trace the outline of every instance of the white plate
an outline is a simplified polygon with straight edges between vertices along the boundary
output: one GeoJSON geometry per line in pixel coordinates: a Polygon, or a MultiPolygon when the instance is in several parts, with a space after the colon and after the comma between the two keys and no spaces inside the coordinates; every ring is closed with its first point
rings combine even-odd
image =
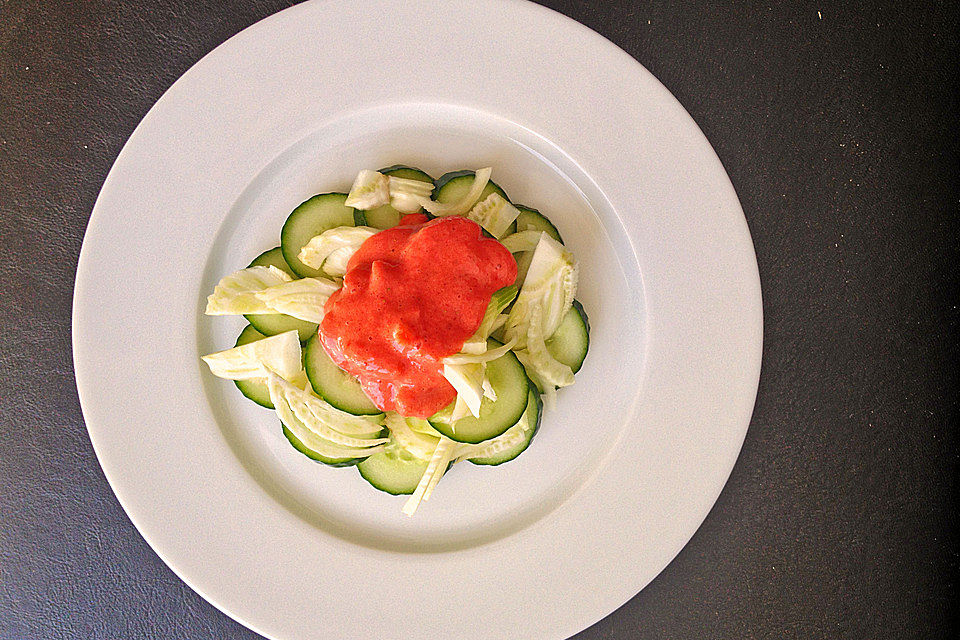
{"type": "Polygon", "coordinates": [[[759,373],[762,325],[759,281],[751,240],[734,190],[706,139],[668,91],[629,56],[591,30],[532,3],[495,0],[425,2],[305,3],[275,15],[231,38],[188,71],[155,105],[125,145],[102,189],[83,242],[74,302],[74,356],[79,392],[90,436],[109,482],[135,525],[160,556],[183,580],[223,611],[269,638],[564,638],[612,612],[652,580],[691,537],[715,501],[737,457],[751,414],[759,373]],[[203,300],[218,279],[277,242],[280,225],[293,206],[316,192],[346,189],[358,168],[413,163],[432,173],[492,164],[495,178],[514,200],[540,208],[554,220],[582,265],[580,296],[593,322],[591,351],[574,387],[565,390],[528,453],[502,468],[457,467],[412,520],[399,513],[403,499],[375,492],[352,470],[315,466],[284,443],[274,415],[242,399],[230,383],[210,377],[198,355],[230,346],[243,321],[202,316],[203,300]]]}

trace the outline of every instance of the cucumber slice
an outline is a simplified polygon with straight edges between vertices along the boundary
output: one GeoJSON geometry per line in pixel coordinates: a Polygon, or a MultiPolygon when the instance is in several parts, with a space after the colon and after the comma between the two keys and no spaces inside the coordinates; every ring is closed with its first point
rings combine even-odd
{"type": "Polygon", "coordinates": [[[396,164],[379,170],[381,174],[405,179],[418,180],[420,181],[434,183],[434,179],[425,172],[417,168],[400,164],[396,164]]]}
{"type": "Polygon", "coordinates": [[[542,414],[542,402],[532,383],[528,392],[528,399],[523,419],[526,419],[526,427],[523,431],[523,438],[514,445],[489,456],[483,457],[467,458],[472,464],[492,466],[499,465],[514,459],[527,449],[538,431],[540,426],[542,414]]]}
{"type": "MultiPolygon", "coordinates": [[[[436,180],[436,187],[434,191],[433,199],[443,203],[456,202],[465,196],[473,183],[475,171],[471,170],[461,170],[447,173],[436,180]]],[[[493,193],[497,193],[509,202],[509,198],[501,187],[491,180],[481,192],[477,202],[481,202],[493,193]]],[[[513,234],[517,230],[516,221],[507,228],[503,235],[513,234]]]]}
{"type": "Polygon", "coordinates": [[[582,306],[578,301],[574,300],[573,305],[563,317],[556,331],[545,343],[548,351],[553,358],[570,367],[574,373],[579,371],[586,356],[589,346],[589,323],[588,318],[582,306]]]}
{"type": "MultiPolygon", "coordinates": [[[[449,438],[458,442],[477,443],[496,437],[517,423],[526,408],[529,383],[524,369],[512,351],[499,358],[486,364],[486,373],[496,395],[496,402],[484,397],[480,409],[480,417],[468,416],[451,423],[450,418],[455,403],[453,403],[430,418],[429,422],[439,432],[449,438]]],[[[490,349],[502,346],[500,342],[491,339],[488,343],[490,349]]]]}
{"type": "Polygon", "coordinates": [[[364,393],[358,380],[350,374],[339,368],[328,355],[320,342],[318,335],[314,335],[306,344],[304,354],[305,370],[314,391],[331,405],[338,409],[356,415],[373,415],[382,413],[364,393]]]}
{"type": "Polygon", "coordinates": [[[383,230],[397,226],[402,215],[388,204],[364,212],[365,224],[373,228],[383,230]]]}
{"type": "Polygon", "coordinates": [[[385,450],[372,455],[361,461],[358,465],[359,474],[375,488],[393,495],[408,495],[414,493],[430,461],[421,459],[410,454],[398,446],[388,446],[385,450]]]}
{"type": "Polygon", "coordinates": [[[517,231],[533,230],[546,232],[558,242],[563,243],[560,233],[552,222],[537,210],[521,205],[513,205],[520,211],[520,215],[517,217],[516,224],[517,231]]]}
{"type": "MultiPolygon", "coordinates": [[[[244,314],[245,318],[250,324],[255,329],[265,336],[274,335],[292,330],[298,331],[301,343],[316,334],[318,325],[283,314],[244,314]]],[[[289,266],[283,257],[281,247],[276,247],[261,254],[250,263],[249,267],[260,266],[273,266],[296,278],[298,277],[289,266]]]]}
{"type": "MultiPolygon", "coordinates": [[[[402,214],[388,204],[363,212],[365,225],[380,229],[385,229],[397,226],[402,214]]],[[[433,183],[434,181],[428,174],[416,168],[398,164],[380,170],[379,172],[384,175],[433,183]]]]}
{"type": "Polygon", "coordinates": [[[303,444],[286,426],[281,423],[283,434],[294,448],[312,460],[334,467],[342,467],[353,466],[359,463],[363,459],[359,458],[329,458],[311,449],[303,444]]]}
{"type": "Polygon", "coordinates": [[[345,206],[346,193],[328,193],[315,196],[300,204],[288,217],[281,230],[281,247],[283,258],[295,274],[302,277],[326,277],[323,272],[303,264],[297,257],[302,247],[325,230],[341,226],[355,226],[354,208],[345,206]]]}
{"type": "MultiPolygon", "coordinates": [[[[446,203],[455,202],[463,198],[468,192],[473,183],[475,171],[471,170],[462,170],[446,173],[435,181],[436,186],[433,199],[439,202],[446,203]]],[[[492,193],[497,193],[509,202],[509,198],[501,187],[491,180],[482,191],[477,201],[482,201],[492,193]]]]}
{"type": "MultiPolygon", "coordinates": [[[[257,404],[269,409],[275,409],[274,405],[271,401],[269,391],[265,382],[247,379],[248,380],[234,380],[235,384],[243,395],[257,404]]],[[[265,338],[266,336],[253,327],[248,325],[238,336],[235,346],[240,346],[265,338]]]]}
{"type": "Polygon", "coordinates": [[[273,266],[283,271],[296,280],[298,277],[289,266],[283,257],[282,251],[280,247],[275,248],[265,251],[256,257],[247,267],[262,266],[273,266]]]}

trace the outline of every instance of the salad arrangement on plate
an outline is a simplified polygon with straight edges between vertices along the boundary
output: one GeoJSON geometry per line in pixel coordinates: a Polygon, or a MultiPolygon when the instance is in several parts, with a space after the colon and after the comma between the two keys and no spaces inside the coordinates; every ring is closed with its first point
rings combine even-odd
{"type": "Polygon", "coordinates": [[[363,478],[376,488],[395,495],[409,495],[402,512],[412,515],[454,463],[465,460],[480,465],[498,465],[517,458],[530,444],[540,425],[544,405],[550,408],[558,389],[572,384],[589,348],[589,322],[576,297],[578,267],[555,226],[537,210],[514,204],[491,178],[491,168],[447,173],[436,180],[418,169],[398,165],[377,171],[361,170],[349,193],[324,193],[306,200],[289,215],[280,233],[280,246],[260,254],[247,267],[224,277],[207,300],[207,315],[243,315],[249,323],[232,348],[202,357],[214,375],[233,380],[243,396],[277,413],[284,437],[302,454],[332,467],[356,466],[363,478]]]}

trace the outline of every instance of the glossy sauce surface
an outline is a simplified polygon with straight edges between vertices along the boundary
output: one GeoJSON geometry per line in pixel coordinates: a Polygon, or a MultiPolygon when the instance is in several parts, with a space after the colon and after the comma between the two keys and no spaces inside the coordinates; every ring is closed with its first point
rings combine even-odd
{"type": "Polygon", "coordinates": [[[442,374],[442,359],[457,352],[479,326],[493,292],[514,282],[518,267],[510,252],[496,240],[484,237],[478,224],[457,215],[428,221],[422,214],[405,215],[398,226],[383,231],[366,240],[350,260],[342,288],[329,297],[319,332],[322,344],[336,364],[359,379],[366,393],[381,410],[393,410],[405,416],[428,417],[451,403],[457,394],[442,374]]]}

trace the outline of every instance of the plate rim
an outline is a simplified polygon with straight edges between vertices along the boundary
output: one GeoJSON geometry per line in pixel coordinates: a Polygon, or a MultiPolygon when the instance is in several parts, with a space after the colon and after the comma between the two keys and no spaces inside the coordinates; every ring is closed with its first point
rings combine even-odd
{"type": "MultiPolygon", "coordinates": [[[[250,33],[262,25],[275,21],[290,19],[295,13],[314,9],[319,5],[328,4],[319,0],[314,0],[284,10],[267,17],[236,34],[205,55],[186,72],[162,95],[135,129],[119,154],[106,179],[96,202],[86,231],[78,262],[77,279],[73,300],[72,323],[72,346],[78,390],[85,422],[99,463],[121,505],[141,535],[177,576],[223,613],[266,637],[276,637],[247,620],[242,615],[221,604],[203,585],[197,584],[187,575],[179,570],[176,562],[154,544],[152,537],[137,523],[140,518],[134,515],[115,483],[120,481],[108,471],[109,464],[101,457],[101,448],[97,446],[97,438],[88,416],[88,407],[92,403],[89,380],[80,370],[84,368],[86,346],[79,343],[77,327],[82,320],[78,312],[85,289],[80,282],[84,264],[90,265],[88,236],[98,228],[97,212],[101,209],[101,200],[107,190],[113,187],[110,179],[115,177],[115,168],[124,161],[139,133],[166,98],[176,92],[182,81],[217,53],[235,45],[241,35],[250,33]],[[81,381],[82,376],[87,382],[81,381]]],[[[759,325],[755,353],[753,390],[750,397],[746,423],[742,426],[735,447],[739,454],[749,426],[749,418],[753,410],[759,385],[760,365],[763,349],[763,314],[759,272],[756,266],[756,256],[745,218],[734,188],[720,162],[715,151],[694,121],[667,89],[661,84],[635,59],[604,37],[570,18],[551,9],[529,3],[524,0],[483,0],[486,5],[496,4],[512,8],[534,6],[533,11],[545,16],[544,20],[558,20],[567,26],[588,33],[599,48],[607,49],[607,53],[626,56],[640,74],[646,74],[676,103],[687,117],[688,123],[706,144],[720,169],[735,200],[747,241],[747,247],[754,266],[754,281],[745,284],[756,292],[754,316],[751,320],[754,325],[759,325]]],[[[737,459],[735,454],[709,501],[710,505],[691,531],[655,572],[632,593],[621,599],[616,605],[590,620],[574,632],[587,627],[608,615],[628,601],[633,595],[641,590],[663,570],[689,541],[709,514],[727,481],[737,459]]]]}

